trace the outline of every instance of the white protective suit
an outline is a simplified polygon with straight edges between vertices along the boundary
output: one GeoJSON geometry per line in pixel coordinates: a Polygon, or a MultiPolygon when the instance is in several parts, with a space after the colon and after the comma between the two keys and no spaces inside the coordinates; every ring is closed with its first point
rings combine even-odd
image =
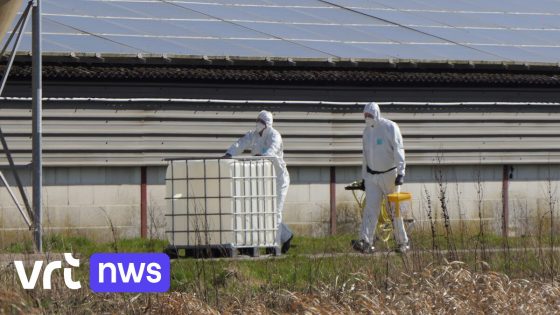
{"type": "MultiPolygon", "coordinates": [[[[372,121],[373,125],[366,125],[363,132],[363,156],[362,175],[365,183],[366,197],[366,205],[364,210],[360,236],[361,239],[372,245],[375,243],[375,232],[381,207],[381,202],[385,203],[386,209],[388,209],[387,198],[388,194],[395,192],[395,180],[397,175],[405,175],[405,155],[401,133],[399,127],[395,122],[381,117],[378,104],[373,102],[366,105],[364,109],[364,113],[369,113],[374,117],[372,121]],[[377,172],[383,172],[380,174],[370,174],[367,170],[367,166],[371,170],[377,172]]],[[[394,234],[396,240],[399,245],[408,244],[408,239],[402,218],[393,218],[394,234]]]]}
{"type": "Polygon", "coordinates": [[[257,155],[277,157],[272,159],[277,177],[276,182],[277,208],[277,222],[279,223],[278,244],[281,245],[290,239],[293,235],[291,230],[286,225],[282,223],[282,212],[285,200],[290,183],[290,179],[286,164],[283,159],[283,145],[282,138],[279,132],[272,127],[273,119],[272,114],[267,111],[261,111],[257,118],[262,120],[267,124],[261,136],[257,130],[250,130],[227,150],[227,154],[233,156],[240,155],[246,149],[251,149],[251,155],[257,155]]]}

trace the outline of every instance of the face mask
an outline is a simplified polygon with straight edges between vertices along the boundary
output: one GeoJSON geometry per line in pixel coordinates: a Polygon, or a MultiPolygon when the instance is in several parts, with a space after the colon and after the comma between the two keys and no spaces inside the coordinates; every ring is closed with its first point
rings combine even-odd
{"type": "Polygon", "coordinates": [[[255,130],[258,132],[259,132],[263,131],[266,127],[266,125],[260,122],[258,122],[257,121],[255,130]]]}
{"type": "Polygon", "coordinates": [[[370,117],[366,117],[365,120],[366,125],[369,126],[373,127],[374,125],[374,121],[375,121],[374,119],[370,117]]]}

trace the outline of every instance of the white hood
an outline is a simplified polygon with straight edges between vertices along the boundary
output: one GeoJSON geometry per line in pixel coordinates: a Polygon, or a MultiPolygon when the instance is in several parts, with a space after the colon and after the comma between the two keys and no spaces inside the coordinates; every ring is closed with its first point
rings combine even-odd
{"type": "Polygon", "coordinates": [[[271,127],[273,123],[273,118],[272,113],[268,112],[270,111],[262,110],[258,115],[258,119],[260,119],[264,121],[267,127],[271,127]]]}
{"type": "Polygon", "coordinates": [[[374,121],[377,123],[381,117],[379,105],[377,103],[373,102],[366,104],[364,108],[364,113],[370,113],[373,117],[374,121]]]}

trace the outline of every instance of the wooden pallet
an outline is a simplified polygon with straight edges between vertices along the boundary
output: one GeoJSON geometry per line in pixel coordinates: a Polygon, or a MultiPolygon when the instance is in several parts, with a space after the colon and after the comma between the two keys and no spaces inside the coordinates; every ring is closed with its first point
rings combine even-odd
{"type": "MultiPolygon", "coordinates": [[[[171,259],[182,258],[216,258],[229,257],[233,258],[240,255],[244,255],[252,257],[256,257],[260,256],[260,249],[266,247],[237,247],[227,244],[225,245],[212,245],[190,246],[176,246],[170,245],[163,250],[171,259]]],[[[267,254],[275,256],[281,255],[281,247],[267,247],[267,254]]]]}

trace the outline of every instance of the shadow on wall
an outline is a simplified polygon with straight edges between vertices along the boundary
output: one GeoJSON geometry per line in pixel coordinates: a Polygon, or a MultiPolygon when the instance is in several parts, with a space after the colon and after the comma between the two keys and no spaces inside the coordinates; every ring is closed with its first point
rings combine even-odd
{"type": "MultiPolygon", "coordinates": [[[[45,167],[43,170],[43,186],[49,186],[87,185],[140,185],[140,167],[106,167],[90,166],[88,167],[45,167]]],[[[32,183],[31,170],[28,166],[23,167],[18,167],[18,173],[24,186],[31,187],[32,183]]],[[[10,168],[3,166],[0,170],[5,176],[11,186],[16,188],[16,183],[10,168]]],[[[149,177],[149,184],[160,185],[165,185],[164,174],[162,178],[149,177]]]]}
{"type": "Polygon", "coordinates": [[[330,167],[314,167],[310,166],[304,167],[299,166],[297,167],[292,167],[288,166],[288,170],[290,175],[290,180],[291,184],[324,184],[330,182],[330,167]]]}

